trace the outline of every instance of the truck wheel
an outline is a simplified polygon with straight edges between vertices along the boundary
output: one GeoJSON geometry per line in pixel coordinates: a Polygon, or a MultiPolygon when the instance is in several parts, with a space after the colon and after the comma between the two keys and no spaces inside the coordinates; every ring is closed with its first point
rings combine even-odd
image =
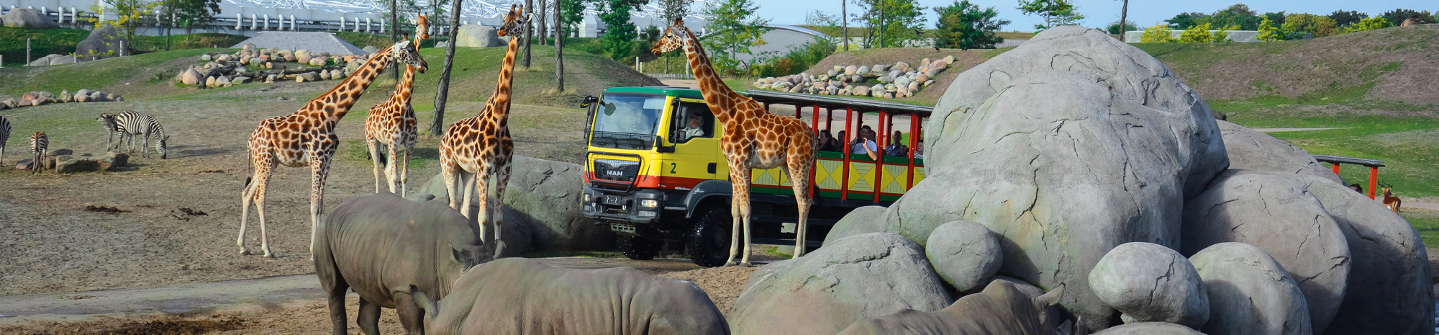
{"type": "Polygon", "coordinates": [[[694,230],[686,242],[686,249],[691,259],[698,265],[705,267],[713,267],[722,265],[728,259],[731,235],[727,228],[733,223],[729,212],[721,206],[712,206],[700,213],[695,222],[694,230]]]}
{"type": "Polygon", "coordinates": [[[638,260],[651,260],[657,256],[662,242],[640,237],[632,236],[617,236],[617,246],[623,255],[631,259],[638,260]]]}

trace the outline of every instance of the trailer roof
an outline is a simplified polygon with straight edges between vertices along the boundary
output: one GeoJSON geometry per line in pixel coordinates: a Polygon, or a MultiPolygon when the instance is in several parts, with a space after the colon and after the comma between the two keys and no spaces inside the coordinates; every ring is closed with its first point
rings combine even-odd
{"type": "Polygon", "coordinates": [[[1312,155],[1317,161],[1321,162],[1361,165],[1369,167],[1384,167],[1383,160],[1367,159],[1341,156],[1325,155],[1320,155],[1316,154],[1312,155]]]}
{"type": "Polygon", "coordinates": [[[774,103],[791,104],[799,106],[817,106],[834,109],[840,109],[849,108],[859,112],[883,112],[894,115],[905,115],[912,114],[927,118],[933,111],[933,107],[898,103],[860,99],[781,92],[758,90],[751,89],[744,92],[744,94],[757,101],[765,103],[774,103]]]}

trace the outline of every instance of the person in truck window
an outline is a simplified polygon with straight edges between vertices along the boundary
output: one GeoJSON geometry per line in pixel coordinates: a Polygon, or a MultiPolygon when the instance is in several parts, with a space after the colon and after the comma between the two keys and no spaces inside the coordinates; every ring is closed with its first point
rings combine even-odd
{"type": "Polygon", "coordinates": [[[884,152],[884,156],[897,157],[904,157],[908,156],[910,150],[907,146],[902,144],[902,133],[899,131],[895,131],[890,139],[890,145],[886,146],[884,152]]]}
{"type": "Polygon", "coordinates": [[[688,119],[688,124],[682,131],[683,136],[682,139],[686,141],[695,137],[704,137],[704,130],[702,126],[702,121],[699,116],[692,115],[688,119]]]}

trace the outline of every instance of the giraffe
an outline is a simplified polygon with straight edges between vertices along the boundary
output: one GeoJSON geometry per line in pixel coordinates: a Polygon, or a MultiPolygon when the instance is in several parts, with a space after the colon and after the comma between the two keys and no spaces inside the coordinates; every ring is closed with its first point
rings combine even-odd
{"type": "Polygon", "coordinates": [[[265,256],[273,259],[274,255],[268,245],[265,232],[265,195],[270,176],[277,165],[295,167],[310,166],[312,174],[310,209],[312,227],[311,252],[322,206],[323,187],[333,155],[340,142],[334,131],[337,124],[378,75],[392,62],[399,61],[424,69],[428,66],[418,54],[415,46],[407,39],[381,51],[330,91],[309,101],[304,107],[289,115],[273,117],[261,121],[248,140],[248,149],[253,175],[246,180],[246,186],[242,194],[242,211],[240,232],[237,241],[243,255],[249,253],[245,246],[245,235],[250,205],[254,201],[259,217],[262,248],[265,256]]]}
{"type": "Polygon", "coordinates": [[[730,255],[725,264],[732,264],[739,247],[740,228],[744,230],[744,249],[739,265],[749,266],[750,244],[750,201],[751,169],[767,169],[782,166],[789,175],[797,203],[799,220],[796,231],[796,244],[793,257],[797,258],[804,255],[808,213],[812,202],[808,177],[816,161],[817,137],[807,124],[798,119],[771,114],[759,103],[728,88],[715,72],[695,36],[685,27],[679,18],[673,24],[651,50],[655,55],[683,48],[706,103],[723,127],[723,134],[720,139],[721,150],[728,162],[733,194],[731,209],[733,221],[730,255]]]}
{"type": "MultiPolygon", "coordinates": [[[[411,105],[414,75],[418,67],[407,65],[405,71],[394,92],[387,101],[372,106],[366,119],[366,144],[374,164],[375,192],[380,193],[380,167],[379,144],[388,147],[388,162],[385,173],[390,192],[395,194],[398,182],[399,194],[403,197],[407,195],[408,164],[417,138],[415,113],[411,105]],[[397,175],[397,151],[403,151],[404,156],[397,175]]],[[[426,32],[428,24],[426,14],[420,14],[417,19],[416,35],[411,44],[417,46],[429,36],[426,32]]],[[[423,73],[424,69],[418,68],[419,72],[423,73]]]]}
{"type": "MultiPolygon", "coordinates": [[[[468,219],[476,220],[476,216],[470,213],[471,190],[475,190],[481,215],[477,222],[482,240],[486,235],[486,221],[494,222],[494,241],[500,244],[501,234],[503,196],[510,176],[513,144],[507,125],[507,121],[510,105],[514,63],[520,38],[516,35],[510,39],[498,78],[498,85],[482,111],[476,116],[460,120],[450,125],[440,144],[440,163],[451,207],[459,210],[468,219]],[[496,194],[492,197],[488,195],[491,176],[495,177],[494,187],[496,194]],[[463,190],[464,201],[460,202],[459,195],[463,190]]],[[[498,36],[508,36],[525,26],[525,20],[521,18],[521,7],[513,5],[503,24],[497,31],[498,36]]]]}

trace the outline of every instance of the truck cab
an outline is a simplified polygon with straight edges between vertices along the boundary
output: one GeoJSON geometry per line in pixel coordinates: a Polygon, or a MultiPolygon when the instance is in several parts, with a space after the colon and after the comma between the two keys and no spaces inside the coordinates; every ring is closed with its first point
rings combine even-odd
{"type": "MultiPolygon", "coordinates": [[[[682,245],[690,259],[705,267],[722,265],[728,256],[732,224],[730,198],[732,192],[727,161],[720,149],[719,140],[723,131],[698,90],[674,87],[619,87],[607,89],[599,98],[587,98],[584,105],[589,115],[585,133],[587,146],[582,207],[584,216],[616,233],[618,249],[630,259],[654,259],[666,241],[682,245]]],[[[781,169],[755,170],[751,196],[751,220],[752,240],[759,244],[792,244],[797,213],[794,196],[781,169]]],[[[813,183],[816,203],[811,209],[807,236],[818,239],[805,242],[816,249],[833,223],[854,208],[867,205],[887,205],[898,196],[864,197],[825,191],[824,186],[850,176],[833,174],[842,168],[816,166],[822,183],[813,183]],[[826,176],[832,182],[822,185],[826,176]],[[822,194],[830,195],[828,202],[822,194]]],[[[850,160],[838,159],[845,153],[821,152],[817,166],[826,164],[850,167],[850,160]]]]}

